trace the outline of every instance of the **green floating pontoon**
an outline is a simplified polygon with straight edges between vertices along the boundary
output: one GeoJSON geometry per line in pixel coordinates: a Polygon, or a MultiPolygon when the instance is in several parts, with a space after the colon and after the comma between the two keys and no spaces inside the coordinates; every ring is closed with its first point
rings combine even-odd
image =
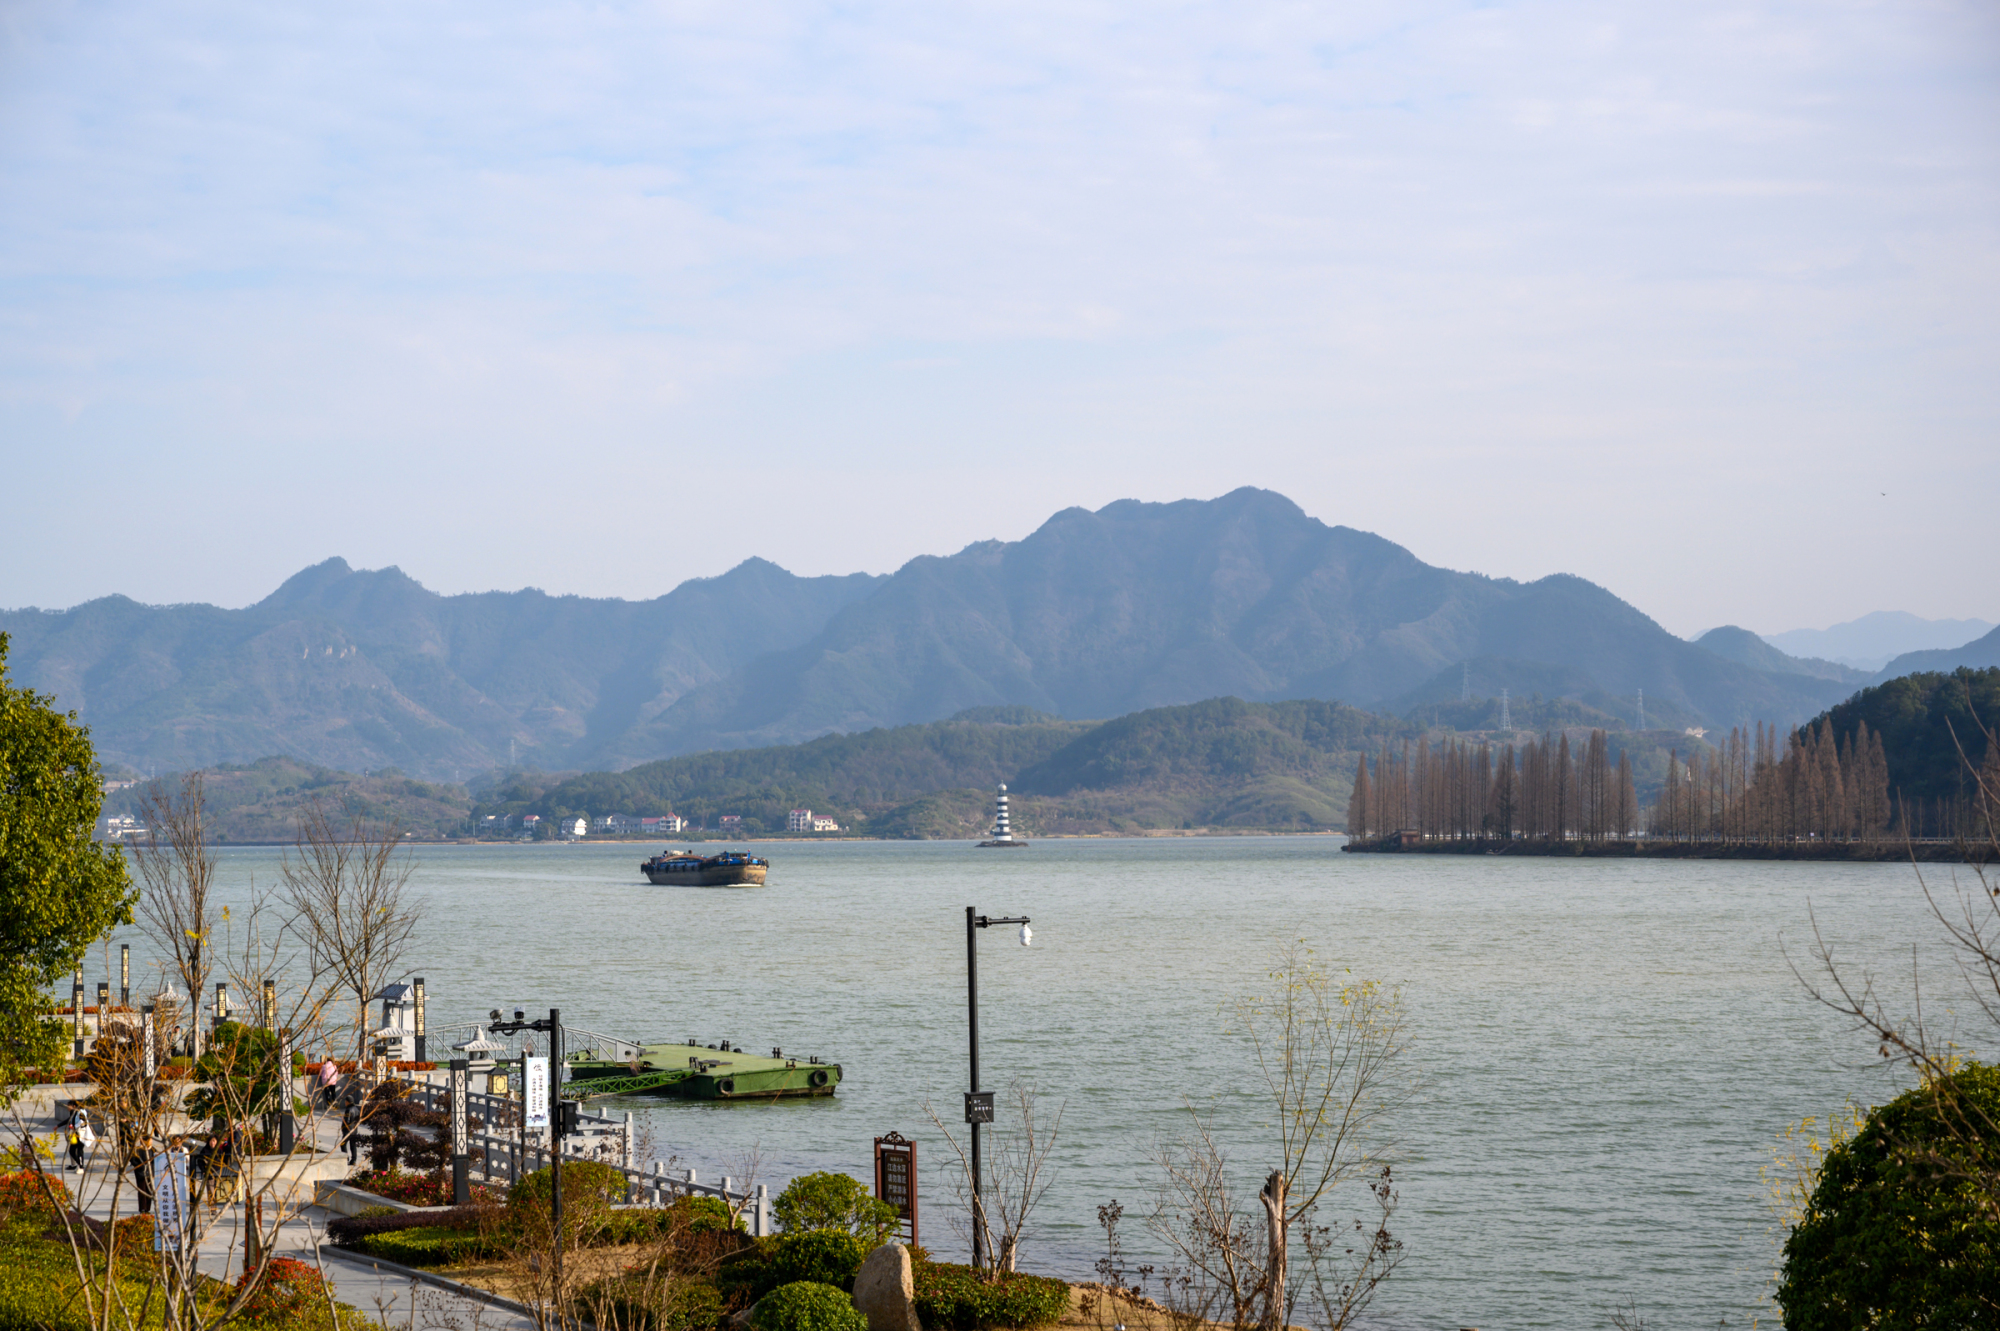
{"type": "Polygon", "coordinates": [[[753,1055],[725,1043],[706,1046],[694,1043],[627,1046],[618,1052],[632,1055],[623,1061],[604,1060],[587,1054],[568,1060],[565,1097],[587,1099],[613,1095],[657,1095],[700,1100],[751,1100],[832,1095],[843,1075],[840,1064],[788,1057],[775,1048],[770,1057],[753,1055]]]}

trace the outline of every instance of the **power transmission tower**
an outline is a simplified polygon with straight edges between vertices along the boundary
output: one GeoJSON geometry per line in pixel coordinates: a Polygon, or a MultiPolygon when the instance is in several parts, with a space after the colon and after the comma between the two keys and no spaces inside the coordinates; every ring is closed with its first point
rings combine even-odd
{"type": "Polygon", "coordinates": [[[1500,729],[1504,732],[1512,732],[1509,708],[1509,693],[1507,689],[1503,688],[1500,724],[1500,729]]]}
{"type": "Polygon", "coordinates": [[[1643,688],[1637,690],[1637,726],[1640,731],[1646,730],[1643,699],[1643,688]]]}

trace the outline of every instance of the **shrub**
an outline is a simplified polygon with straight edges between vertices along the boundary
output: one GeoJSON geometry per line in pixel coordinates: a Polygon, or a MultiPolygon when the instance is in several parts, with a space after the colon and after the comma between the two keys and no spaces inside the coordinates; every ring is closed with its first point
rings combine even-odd
{"type": "Polygon", "coordinates": [[[741,1219],[731,1214],[728,1205],[719,1198],[697,1194],[688,1194],[677,1198],[664,1209],[676,1218],[676,1223],[684,1224],[690,1233],[706,1233],[724,1231],[743,1231],[745,1227],[741,1219]]]}
{"type": "Polygon", "coordinates": [[[784,1285],[801,1282],[820,1283],[848,1290],[868,1249],[860,1239],[842,1229],[819,1229],[759,1240],[751,1248],[725,1262],[717,1272],[716,1283],[739,1307],[752,1303],[784,1285]]]}
{"type": "Polygon", "coordinates": [[[649,1331],[715,1331],[728,1311],[714,1285],[695,1280],[655,1279],[642,1271],[634,1270],[587,1288],[581,1301],[599,1327],[645,1328],[649,1331]]]}
{"type": "Polygon", "coordinates": [[[845,1229],[878,1246],[897,1225],[897,1214],[892,1206],[870,1195],[865,1185],[843,1173],[821,1172],[795,1178],[773,1203],[772,1212],[780,1228],[789,1233],[828,1228],[845,1229]]]}
{"type": "Polygon", "coordinates": [[[506,1256],[506,1246],[479,1233],[431,1225],[370,1234],[351,1245],[358,1251],[409,1267],[434,1267],[506,1256]]]}
{"type": "Polygon", "coordinates": [[[327,1222],[326,1233],[329,1240],[338,1245],[351,1245],[373,1235],[419,1228],[439,1228],[465,1232],[481,1230],[498,1211],[492,1204],[476,1204],[439,1211],[402,1212],[384,1208],[367,1210],[360,1215],[335,1217],[327,1222]]]}
{"type": "MultiPolygon", "coordinates": [[[[329,1303],[326,1284],[319,1267],[295,1259],[279,1257],[269,1262],[240,1314],[245,1325],[278,1328],[322,1328],[336,1325],[329,1303]]],[[[239,1293],[258,1276],[254,1270],[245,1272],[237,1281],[236,1288],[239,1293]]]]}
{"type": "Polygon", "coordinates": [[[1974,1180],[2000,1169],[2000,1068],[1973,1064],[1934,1086],[1912,1090],[1870,1113],[1859,1133],[1828,1152],[1803,1216],[1784,1246],[1785,1263],[1776,1297],[1790,1331],[1856,1327],[1894,1328],[1983,1326],[1989,1324],[1994,1271],[2000,1270],[2000,1227],[1990,1209],[1991,1197],[1974,1180]]]}
{"type": "Polygon", "coordinates": [[[1061,1280],[1018,1273],[999,1273],[991,1283],[971,1266],[925,1261],[913,1264],[916,1309],[920,1322],[931,1331],[970,1331],[989,1326],[1024,1328],[1049,1324],[1060,1320],[1069,1310],[1070,1287],[1061,1280]]]}
{"type": "MultiPolygon", "coordinates": [[[[608,1165],[587,1161],[566,1161],[563,1166],[563,1201],[566,1212],[573,1206],[595,1204],[603,1207],[623,1198],[628,1185],[626,1177],[621,1171],[608,1165]]],[[[509,1209],[519,1214],[534,1212],[546,1213],[552,1190],[551,1169],[543,1168],[525,1176],[510,1187],[507,1202],[509,1209]]]]}
{"type": "Polygon", "coordinates": [[[73,1205],[73,1198],[65,1180],[59,1176],[31,1170],[21,1170],[0,1175],[0,1224],[23,1212],[47,1212],[54,1215],[56,1209],[44,1187],[45,1180],[64,1209],[73,1205]]]}
{"type": "Polygon", "coordinates": [[[797,1281],[783,1285],[764,1297],[757,1307],[751,1323],[758,1331],[866,1331],[867,1323],[846,1292],[830,1284],[810,1281],[797,1281]]]}

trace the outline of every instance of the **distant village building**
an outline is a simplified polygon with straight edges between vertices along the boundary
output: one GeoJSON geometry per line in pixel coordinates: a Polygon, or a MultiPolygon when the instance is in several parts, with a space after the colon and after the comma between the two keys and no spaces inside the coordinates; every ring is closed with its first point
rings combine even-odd
{"type": "Polygon", "coordinates": [[[718,820],[720,828],[725,831],[737,830],[740,826],[742,820],[740,815],[721,815],[718,820]]]}
{"type": "Polygon", "coordinates": [[[642,817],[639,822],[641,832],[650,835],[677,835],[685,829],[686,821],[675,813],[657,817],[642,817]]]}
{"type": "Polygon", "coordinates": [[[571,818],[559,819],[557,824],[559,833],[576,838],[582,838],[587,835],[589,828],[588,818],[581,816],[571,818]]]}
{"type": "Polygon", "coordinates": [[[527,814],[522,816],[521,823],[524,829],[532,831],[537,830],[541,820],[540,815],[527,814]]]}
{"type": "Polygon", "coordinates": [[[787,831],[794,834],[813,831],[814,818],[813,811],[809,809],[793,809],[788,816],[787,831]]]}
{"type": "Polygon", "coordinates": [[[835,819],[825,816],[813,816],[811,820],[811,831],[818,833],[836,833],[842,830],[835,819]]]}
{"type": "Polygon", "coordinates": [[[103,835],[104,839],[110,841],[139,841],[147,835],[147,829],[131,816],[114,816],[106,819],[103,835]]]}

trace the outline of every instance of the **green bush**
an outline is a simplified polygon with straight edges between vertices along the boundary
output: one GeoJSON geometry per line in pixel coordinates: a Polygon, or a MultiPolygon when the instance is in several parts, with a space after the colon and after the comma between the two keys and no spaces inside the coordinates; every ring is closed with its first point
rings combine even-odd
{"type": "Polygon", "coordinates": [[[2000,1068],[1974,1063],[1932,1088],[1915,1089],[1874,1110],[1856,1136],[1828,1152],[1804,1215],[1787,1240],[1777,1297],[1788,1331],[1831,1331],[1863,1326],[1882,1329],[1991,1326],[1996,1271],[2000,1271],[2000,1227],[1976,1178],[1992,1179],[2000,1166],[2000,1068]]]}
{"type": "Polygon", "coordinates": [[[926,1261],[913,1263],[916,1311],[922,1324],[931,1331],[971,1331],[990,1326],[1025,1328],[1057,1322],[1068,1312],[1071,1288],[1061,1280],[1018,1273],[1000,1273],[995,1283],[989,1283],[973,1267],[958,1264],[926,1261]]]}
{"type": "Polygon", "coordinates": [[[429,1268],[497,1258],[505,1255],[505,1248],[476,1233],[436,1225],[371,1234],[357,1240],[351,1245],[355,1250],[408,1267],[429,1268]]]}
{"type": "Polygon", "coordinates": [[[665,1209],[692,1233],[706,1233],[722,1231],[744,1231],[746,1227],[741,1219],[732,1215],[727,1204],[719,1198],[698,1194],[680,1196],[665,1209]]]}
{"type": "Polygon", "coordinates": [[[780,1287],[797,1282],[814,1282],[848,1289],[868,1250],[862,1240],[842,1229],[818,1229],[758,1240],[748,1249],[722,1264],[715,1281],[726,1295],[731,1295],[735,1307],[747,1306],[780,1287]]]}
{"type": "MultiPolygon", "coordinates": [[[[616,1168],[591,1161],[565,1161],[563,1165],[563,1199],[565,1210],[581,1205],[607,1206],[623,1199],[627,1186],[626,1176],[616,1168]]],[[[537,1211],[545,1213],[552,1193],[552,1169],[544,1168],[524,1176],[509,1188],[507,1202],[509,1209],[516,1212],[537,1211]]]]}
{"type": "Polygon", "coordinates": [[[830,1284],[811,1281],[795,1281],[777,1288],[760,1301],[751,1320],[757,1331],[866,1331],[867,1323],[846,1292],[830,1284]]]}
{"type": "Polygon", "coordinates": [[[868,1241],[871,1247],[880,1244],[899,1222],[894,1207],[870,1195],[865,1185],[843,1173],[821,1172],[795,1178],[772,1204],[772,1213],[780,1228],[788,1233],[831,1228],[847,1230],[868,1241]]]}
{"type": "Polygon", "coordinates": [[[609,1279],[587,1288],[582,1302],[598,1325],[658,1331],[715,1331],[727,1313],[722,1297],[713,1285],[695,1280],[652,1281],[644,1272],[634,1272],[609,1279]]]}

